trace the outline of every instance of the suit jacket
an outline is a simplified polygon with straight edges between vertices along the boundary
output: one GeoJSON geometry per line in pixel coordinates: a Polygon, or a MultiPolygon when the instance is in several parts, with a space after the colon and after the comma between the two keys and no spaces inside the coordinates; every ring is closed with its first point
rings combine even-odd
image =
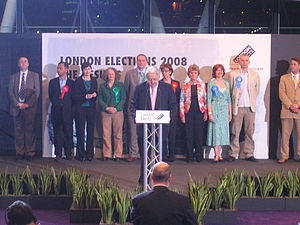
{"type": "MultiPolygon", "coordinates": [[[[176,98],[174,93],[171,87],[171,85],[161,82],[158,83],[157,93],[156,97],[155,110],[170,110],[170,117],[172,118],[177,111],[176,102],[176,98]]],[[[136,87],[134,94],[134,96],[131,102],[131,106],[130,111],[131,111],[131,115],[135,118],[135,114],[136,110],[150,110],[152,109],[150,96],[150,87],[148,83],[149,82],[144,82],[136,87]]],[[[139,123],[137,126],[137,134],[140,138],[143,134],[143,126],[139,123]]]]}
{"type": "MultiPolygon", "coordinates": [[[[28,112],[33,111],[31,112],[36,112],[37,109],[38,99],[40,92],[40,85],[39,76],[37,73],[30,71],[29,70],[26,78],[25,95],[25,99],[24,103],[28,104],[30,108],[24,109],[28,112]]],[[[20,76],[20,72],[11,75],[9,83],[8,91],[10,102],[10,114],[13,116],[18,116],[20,109],[16,106],[19,102],[19,88],[20,76]]]]}
{"type": "MultiPolygon", "coordinates": [[[[177,104],[179,104],[180,98],[180,82],[176,80],[171,79],[171,86],[175,94],[176,98],[177,104]]],[[[164,82],[162,78],[160,81],[163,82],[164,82]]]]}
{"type": "Polygon", "coordinates": [[[127,103],[125,107],[128,114],[129,116],[130,114],[130,105],[131,101],[134,96],[134,92],[137,85],[139,85],[138,69],[136,68],[131,70],[130,70],[126,72],[124,83],[125,88],[127,96],[127,98],[126,103],[127,103]]]}
{"type": "Polygon", "coordinates": [[[67,79],[66,83],[69,87],[69,91],[65,93],[64,98],[60,99],[61,94],[61,90],[59,81],[59,77],[58,77],[51,80],[50,81],[48,90],[49,94],[49,98],[52,104],[51,109],[51,118],[52,122],[61,121],[61,120],[65,121],[72,122],[73,117],[73,113],[72,108],[73,107],[72,100],[72,94],[74,86],[74,81],[68,78],[67,79]]]}
{"type": "Polygon", "coordinates": [[[74,103],[75,107],[82,106],[80,105],[86,101],[88,101],[90,105],[90,107],[96,107],[96,104],[95,104],[97,97],[90,99],[86,99],[86,94],[98,93],[97,90],[97,82],[96,78],[92,77],[91,78],[92,83],[91,85],[91,89],[88,91],[86,91],[83,78],[80,76],[75,80],[74,87],[72,94],[72,96],[74,103]]]}
{"type": "Polygon", "coordinates": [[[147,192],[142,193],[134,197],[132,201],[131,220],[134,225],[198,225],[197,220],[192,208],[188,197],[169,190],[167,187],[161,186],[155,186],[154,189],[147,192]]]}
{"type": "Polygon", "coordinates": [[[294,81],[290,72],[289,74],[281,75],[279,86],[279,97],[282,103],[281,113],[280,117],[283,118],[293,118],[300,119],[300,113],[292,113],[289,109],[290,105],[293,104],[298,104],[300,107],[300,83],[298,80],[298,84],[296,88],[295,87],[294,81]]]}
{"type": "MultiPolygon", "coordinates": [[[[249,95],[250,103],[250,107],[252,112],[256,112],[256,99],[259,93],[260,87],[260,81],[259,74],[255,71],[249,69],[248,72],[248,81],[247,86],[249,95]]],[[[241,94],[241,88],[237,88],[236,85],[236,78],[241,75],[241,71],[239,70],[235,70],[230,73],[229,78],[230,86],[232,97],[232,111],[233,115],[237,115],[238,111],[238,105],[241,94]]]]}

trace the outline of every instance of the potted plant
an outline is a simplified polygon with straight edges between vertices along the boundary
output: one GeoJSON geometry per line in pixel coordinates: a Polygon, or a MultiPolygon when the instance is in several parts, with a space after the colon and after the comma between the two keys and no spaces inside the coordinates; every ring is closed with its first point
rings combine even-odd
{"type": "Polygon", "coordinates": [[[205,224],[222,224],[223,222],[223,212],[224,194],[224,180],[219,180],[216,187],[211,189],[211,194],[212,200],[210,209],[208,210],[204,216],[203,220],[205,224]]]}
{"type": "Polygon", "coordinates": [[[129,214],[131,206],[132,194],[127,193],[123,193],[119,191],[116,194],[116,211],[118,215],[117,225],[118,224],[122,225],[129,224],[131,223],[125,223],[127,222],[129,218],[129,214]]]}
{"type": "Polygon", "coordinates": [[[298,171],[296,170],[295,172],[289,171],[285,179],[285,184],[284,184],[287,191],[287,197],[285,198],[285,202],[286,210],[300,210],[300,178],[297,173],[298,171]]]}
{"type": "Polygon", "coordinates": [[[118,187],[114,184],[105,183],[100,185],[96,188],[96,195],[98,203],[100,208],[101,214],[101,219],[100,224],[112,224],[114,221],[114,214],[116,206],[115,205],[115,201],[116,197],[115,197],[118,191],[118,187]]]}
{"type": "Polygon", "coordinates": [[[193,179],[189,172],[188,191],[190,192],[188,192],[192,207],[193,208],[197,218],[197,220],[199,224],[203,224],[203,218],[206,213],[211,205],[212,197],[210,193],[210,189],[209,189],[207,180],[205,178],[203,182],[195,181],[193,179]]]}

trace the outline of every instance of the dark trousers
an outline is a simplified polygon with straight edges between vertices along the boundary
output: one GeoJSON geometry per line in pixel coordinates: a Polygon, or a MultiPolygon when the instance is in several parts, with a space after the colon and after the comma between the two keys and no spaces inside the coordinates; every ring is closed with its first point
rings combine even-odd
{"type": "MultiPolygon", "coordinates": [[[[144,162],[145,164],[144,157],[144,150],[143,135],[140,135],[139,133],[138,140],[138,145],[140,157],[141,164],[140,169],[140,175],[139,182],[141,185],[143,181],[144,167],[144,162]]],[[[168,125],[163,125],[162,145],[162,155],[163,161],[166,161],[167,151],[167,141],[168,129],[168,125]]],[[[150,157],[150,151],[148,151],[148,157],[150,157]]],[[[152,124],[148,124],[148,130],[151,125],[152,124]]],[[[158,137],[156,137],[157,139],[158,142],[158,137]]]]}
{"type": "Polygon", "coordinates": [[[35,155],[35,123],[36,119],[35,121],[36,110],[32,108],[21,110],[20,111],[18,115],[14,117],[15,141],[16,154],[22,156],[29,156],[31,157],[35,155]]]}
{"type": "Polygon", "coordinates": [[[173,117],[170,122],[169,128],[168,141],[168,145],[169,155],[170,157],[174,157],[175,155],[175,150],[176,138],[176,134],[178,119],[178,117],[173,117]]]}
{"type": "Polygon", "coordinates": [[[94,156],[94,136],[95,114],[95,107],[85,107],[79,106],[77,108],[75,117],[77,142],[77,158],[92,157],[94,156]],[[86,128],[86,149],[84,145],[85,130],[85,126],[86,128]]]}
{"type": "Polygon", "coordinates": [[[67,158],[71,157],[72,155],[72,148],[73,128],[73,124],[72,115],[63,115],[63,113],[62,108],[60,113],[59,111],[60,117],[58,114],[57,117],[52,119],[53,126],[54,138],[55,154],[58,158],[62,156],[62,150],[64,149],[65,154],[67,158]],[[65,118],[62,116],[68,116],[71,118],[65,118]]]}
{"type": "Polygon", "coordinates": [[[185,116],[186,121],[185,126],[186,131],[187,151],[187,157],[189,158],[193,158],[193,149],[195,149],[195,157],[200,160],[203,159],[203,138],[204,122],[203,118],[204,114],[201,111],[197,110],[190,110],[185,116]]]}

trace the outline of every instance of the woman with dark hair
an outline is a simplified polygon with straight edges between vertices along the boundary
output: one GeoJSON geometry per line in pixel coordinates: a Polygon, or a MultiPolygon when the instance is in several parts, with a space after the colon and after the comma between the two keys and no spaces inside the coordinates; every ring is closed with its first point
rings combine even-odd
{"type": "Polygon", "coordinates": [[[104,160],[113,158],[118,161],[122,156],[123,148],[123,141],[122,136],[124,117],[123,112],[126,99],[126,94],[125,87],[123,83],[116,81],[120,78],[119,74],[115,68],[109,67],[111,68],[106,69],[104,76],[105,83],[101,84],[99,91],[99,100],[102,119],[103,131],[103,152],[104,160]],[[113,139],[114,147],[114,157],[112,157],[112,141],[111,139],[113,133],[113,139]]]}
{"type": "Polygon", "coordinates": [[[92,161],[94,154],[94,144],[93,142],[94,138],[94,134],[95,114],[96,106],[95,102],[97,97],[97,79],[91,76],[92,69],[91,64],[87,63],[83,63],[81,66],[82,71],[82,75],[76,79],[74,86],[73,93],[73,98],[75,107],[75,122],[76,126],[77,146],[77,156],[76,158],[80,161],[86,161],[84,160],[92,161]],[[85,129],[86,127],[86,148],[84,143],[85,129]]]}
{"type": "Polygon", "coordinates": [[[213,78],[208,84],[208,102],[207,100],[209,122],[208,125],[207,146],[213,146],[215,155],[213,162],[218,162],[223,160],[221,156],[221,145],[230,145],[229,134],[229,123],[231,120],[232,115],[231,110],[231,99],[229,83],[223,79],[225,72],[224,66],[220,64],[214,65],[212,74],[213,78]]]}
{"type": "MultiPolygon", "coordinates": [[[[162,64],[160,67],[161,72],[163,76],[162,82],[170,84],[175,95],[176,96],[177,110],[179,112],[180,89],[180,85],[179,81],[172,79],[171,77],[173,73],[173,69],[171,64],[162,64]]],[[[177,113],[171,117],[170,125],[169,126],[168,145],[168,149],[169,153],[168,157],[168,161],[173,162],[175,159],[175,150],[176,136],[176,132],[178,120],[178,113],[177,113]]]]}
{"type": "Polygon", "coordinates": [[[38,225],[37,222],[36,218],[33,214],[31,207],[27,204],[22,201],[20,201],[18,200],[11,204],[6,210],[5,215],[5,219],[6,225],[38,225]]]}
{"type": "Polygon", "coordinates": [[[195,148],[195,157],[197,162],[203,161],[203,137],[204,123],[207,119],[207,107],[206,103],[207,97],[206,88],[205,84],[203,80],[199,79],[200,71],[199,67],[194,64],[188,67],[188,74],[190,81],[186,83],[182,86],[180,98],[180,114],[181,120],[185,125],[186,130],[187,152],[187,163],[193,158],[193,151],[195,148]]]}

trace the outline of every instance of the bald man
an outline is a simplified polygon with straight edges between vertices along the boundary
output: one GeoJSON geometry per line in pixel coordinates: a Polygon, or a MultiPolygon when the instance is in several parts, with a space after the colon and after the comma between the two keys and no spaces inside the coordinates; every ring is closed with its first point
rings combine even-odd
{"type": "Polygon", "coordinates": [[[171,177],[171,173],[170,166],[164,162],[160,162],[155,164],[151,175],[151,179],[153,180],[154,187],[152,190],[140,194],[135,196],[132,201],[131,221],[132,221],[134,225],[179,225],[198,225],[196,217],[191,206],[190,201],[188,197],[169,190],[168,187],[170,184],[171,177]]]}

